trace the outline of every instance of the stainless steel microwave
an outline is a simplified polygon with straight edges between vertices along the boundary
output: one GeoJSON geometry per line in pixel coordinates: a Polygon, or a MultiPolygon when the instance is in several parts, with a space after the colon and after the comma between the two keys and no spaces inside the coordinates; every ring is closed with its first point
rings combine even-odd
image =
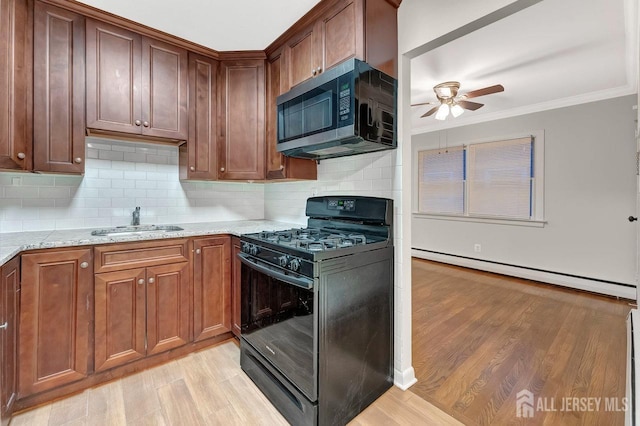
{"type": "Polygon", "coordinates": [[[315,78],[300,84],[277,98],[277,150],[288,156],[318,160],[397,148],[397,80],[357,59],[350,59],[329,70],[315,78]]]}

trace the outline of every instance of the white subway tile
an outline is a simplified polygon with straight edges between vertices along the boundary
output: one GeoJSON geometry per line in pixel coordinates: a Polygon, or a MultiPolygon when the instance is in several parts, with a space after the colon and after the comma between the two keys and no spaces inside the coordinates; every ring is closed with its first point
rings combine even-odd
{"type": "Polygon", "coordinates": [[[135,188],[140,189],[153,189],[157,188],[157,182],[155,181],[141,180],[136,180],[135,183],[135,188]]]}
{"type": "Polygon", "coordinates": [[[145,180],[146,178],[146,172],[142,171],[125,171],[124,174],[124,179],[131,180],[145,180]]]}
{"type": "Polygon", "coordinates": [[[93,149],[108,151],[111,151],[112,147],[112,144],[107,142],[103,143],[92,141],[90,144],[93,149]]]}
{"type": "Polygon", "coordinates": [[[148,172],[152,172],[157,171],[158,168],[156,164],[146,163],[142,163],[138,162],[137,164],[136,162],[136,170],[141,171],[148,172]]]}
{"type": "Polygon", "coordinates": [[[110,169],[111,170],[104,169],[99,171],[99,178],[108,179],[123,179],[124,177],[124,172],[120,170],[116,170],[110,169]]]}
{"type": "Polygon", "coordinates": [[[95,159],[99,158],[99,150],[98,150],[94,148],[87,148],[86,151],[86,158],[90,158],[95,159]]]}
{"type": "Polygon", "coordinates": [[[135,180],[115,179],[115,180],[111,180],[111,184],[112,188],[134,188],[135,186],[135,180]]]}
{"type": "Polygon", "coordinates": [[[84,183],[87,188],[110,188],[111,186],[111,182],[109,179],[89,178],[85,178],[84,183]]]}
{"type": "Polygon", "coordinates": [[[63,187],[43,188],[41,187],[39,191],[39,198],[52,198],[56,199],[67,198],[67,200],[70,196],[70,189],[67,187],[63,187]]]}
{"type": "Polygon", "coordinates": [[[4,197],[9,198],[18,198],[22,199],[33,198],[38,198],[39,191],[39,187],[29,187],[11,186],[6,188],[5,186],[4,197]]]}
{"type": "Polygon", "coordinates": [[[112,162],[112,169],[115,170],[131,171],[135,170],[135,164],[131,162],[127,162],[125,157],[125,161],[116,161],[112,162]]]}
{"type": "Polygon", "coordinates": [[[86,169],[111,169],[112,163],[110,160],[106,159],[87,159],[86,162],[86,169]]]}
{"type": "Polygon", "coordinates": [[[135,147],[126,145],[113,144],[110,148],[114,151],[131,152],[135,152],[136,151],[135,147]]]}
{"type": "Polygon", "coordinates": [[[54,230],[55,228],[55,220],[27,220],[22,222],[22,231],[25,232],[31,231],[54,230]]]}

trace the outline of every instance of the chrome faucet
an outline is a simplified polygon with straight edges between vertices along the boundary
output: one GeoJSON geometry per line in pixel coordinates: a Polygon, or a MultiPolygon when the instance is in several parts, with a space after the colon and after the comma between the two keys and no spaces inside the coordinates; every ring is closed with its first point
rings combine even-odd
{"type": "Polygon", "coordinates": [[[130,223],[134,226],[140,225],[140,207],[136,207],[134,211],[132,213],[132,223],[130,223]]]}

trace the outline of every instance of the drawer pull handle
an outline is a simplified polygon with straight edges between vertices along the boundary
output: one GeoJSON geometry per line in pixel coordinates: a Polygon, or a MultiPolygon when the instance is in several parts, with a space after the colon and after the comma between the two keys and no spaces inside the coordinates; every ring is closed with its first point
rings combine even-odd
{"type": "Polygon", "coordinates": [[[7,329],[8,327],[8,323],[5,321],[1,326],[0,324],[0,329],[7,329]]]}
{"type": "Polygon", "coordinates": [[[80,268],[85,269],[89,266],[88,263],[89,262],[83,262],[80,264],[80,268]]]}

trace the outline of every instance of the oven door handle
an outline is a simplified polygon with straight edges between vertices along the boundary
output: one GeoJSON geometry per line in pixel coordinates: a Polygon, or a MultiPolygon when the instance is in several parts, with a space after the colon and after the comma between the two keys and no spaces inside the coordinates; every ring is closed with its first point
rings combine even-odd
{"type": "Polygon", "coordinates": [[[286,283],[309,290],[313,289],[313,280],[305,277],[297,277],[288,275],[258,263],[250,257],[242,253],[237,254],[242,263],[253,269],[265,274],[275,279],[277,279],[286,283]]]}

